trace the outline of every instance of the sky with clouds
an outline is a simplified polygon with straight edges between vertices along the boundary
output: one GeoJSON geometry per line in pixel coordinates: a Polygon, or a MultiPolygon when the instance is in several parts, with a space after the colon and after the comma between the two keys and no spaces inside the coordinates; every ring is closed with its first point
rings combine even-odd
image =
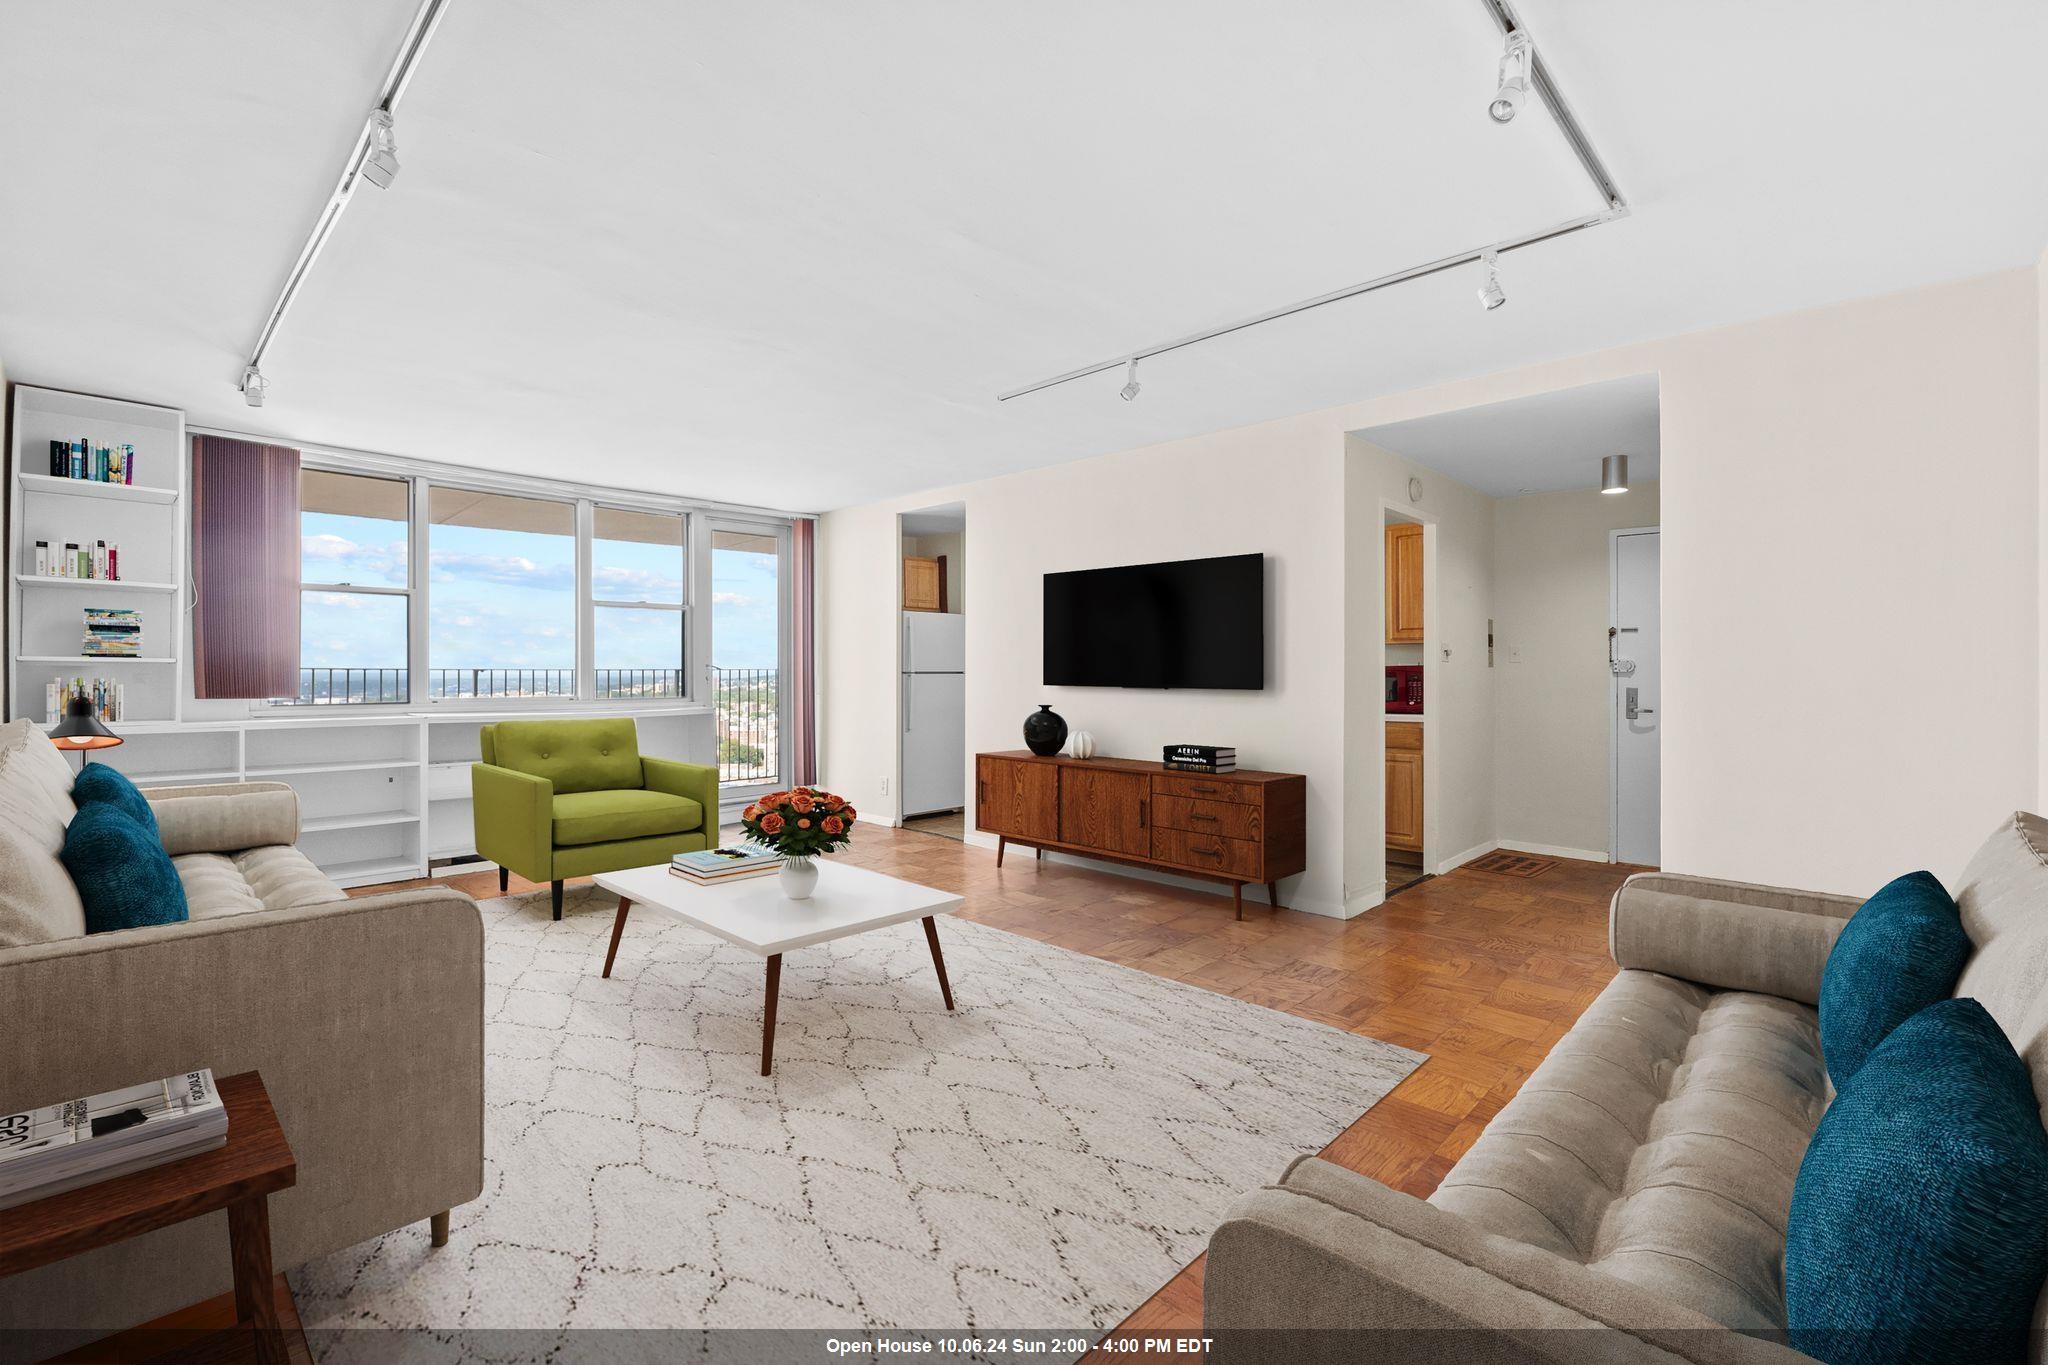
{"type": "MultiPolygon", "coordinates": [[[[429,668],[573,669],[575,660],[575,543],[572,536],[434,524],[429,540],[429,668]]],[[[307,591],[302,603],[301,664],[305,667],[402,668],[405,663],[405,600],[397,596],[307,591]]],[[[771,668],[777,666],[777,561],[772,554],[716,548],[712,552],[713,663],[724,668],[771,668]]],[[[404,526],[394,521],[311,511],[302,517],[302,581],[402,588],[406,574],[404,526]]],[[[599,600],[681,603],[684,571],[680,547],[600,539],[593,543],[593,595],[599,600]]],[[[680,666],[682,613],[599,606],[595,626],[595,665],[602,669],[668,669],[680,666]]]]}

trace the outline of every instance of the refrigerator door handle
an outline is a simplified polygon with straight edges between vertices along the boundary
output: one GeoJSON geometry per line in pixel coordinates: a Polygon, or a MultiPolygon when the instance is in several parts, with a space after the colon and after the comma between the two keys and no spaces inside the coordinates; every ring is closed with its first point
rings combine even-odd
{"type": "Polygon", "coordinates": [[[912,693],[914,674],[907,672],[903,675],[904,681],[903,696],[904,732],[909,733],[912,728],[912,693]]]}

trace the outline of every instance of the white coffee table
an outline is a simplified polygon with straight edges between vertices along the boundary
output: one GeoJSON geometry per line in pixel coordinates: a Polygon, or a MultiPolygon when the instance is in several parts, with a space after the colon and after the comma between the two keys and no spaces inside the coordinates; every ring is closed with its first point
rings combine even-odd
{"type": "Polygon", "coordinates": [[[771,1074],[782,956],[785,952],[921,918],[946,1008],[954,1009],[934,917],[959,910],[964,900],[959,896],[830,859],[819,859],[817,888],[808,900],[790,900],[781,893],[779,877],[771,874],[704,886],[669,871],[666,863],[598,875],[595,884],[621,898],[602,975],[609,977],[631,906],[636,904],[663,911],[767,960],[761,1075],[771,1074]]]}

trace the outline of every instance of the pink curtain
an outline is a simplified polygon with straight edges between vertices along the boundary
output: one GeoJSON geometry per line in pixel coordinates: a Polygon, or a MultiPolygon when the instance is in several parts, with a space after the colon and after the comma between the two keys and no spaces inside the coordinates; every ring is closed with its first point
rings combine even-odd
{"type": "Polygon", "coordinates": [[[193,623],[195,695],[200,698],[266,698],[296,696],[299,690],[299,450],[214,436],[196,436],[192,452],[192,560],[195,596],[193,623]]]}
{"type": "Polygon", "coordinates": [[[813,784],[817,778],[815,657],[816,653],[814,596],[815,586],[815,520],[798,518],[792,525],[791,571],[793,588],[794,615],[789,673],[791,684],[790,730],[788,748],[791,782],[796,785],[813,784]]]}

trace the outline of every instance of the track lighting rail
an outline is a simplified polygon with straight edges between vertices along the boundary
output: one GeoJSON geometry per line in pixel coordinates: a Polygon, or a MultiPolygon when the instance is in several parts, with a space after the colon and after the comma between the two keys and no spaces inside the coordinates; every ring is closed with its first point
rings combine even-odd
{"type": "MultiPolygon", "coordinates": [[[[1488,253],[1503,255],[1628,216],[1630,206],[1545,66],[1540,49],[1535,49],[1530,68],[1531,81],[1606,208],[1525,234],[1484,244],[1215,327],[1131,351],[996,395],[999,401],[1007,401],[1270,322],[1486,259],[1488,253]]],[[[1508,0],[1480,0],[1505,37],[1525,30],[1508,0]]]]}
{"type": "Polygon", "coordinates": [[[260,365],[305,279],[326,244],[363,178],[385,188],[397,172],[391,116],[410,82],[418,62],[441,19],[447,0],[422,0],[345,163],[340,178],[322,208],[261,329],[247,361],[240,386],[249,405],[261,407],[268,384],[260,365]]]}

